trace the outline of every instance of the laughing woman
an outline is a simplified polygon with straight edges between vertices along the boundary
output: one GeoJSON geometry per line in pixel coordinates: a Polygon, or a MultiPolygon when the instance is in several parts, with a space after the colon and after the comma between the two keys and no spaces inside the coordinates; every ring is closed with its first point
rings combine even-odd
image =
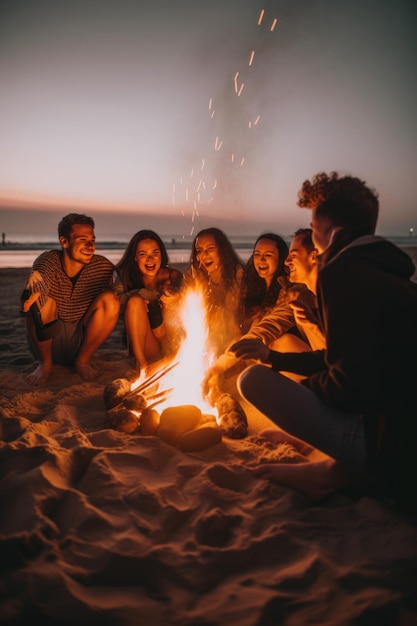
{"type": "Polygon", "coordinates": [[[190,267],[187,273],[187,282],[192,285],[197,285],[202,289],[203,293],[209,337],[209,347],[216,357],[221,354],[233,339],[240,336],[239,321],[240,291],[244,268],[244,264],[239,258],[227,236],[218,228],[212,227],[200,231],[196,236],[193,242],[190,260],[190,267]]]}
{"type": "Polygon", "coordinates": [[[183,274],[178,270],[170,267],[166,248],[161,238],[153,230],[140,230],[132,237],[121,259],[115,266],[121,282],[121,302],[124,307],[124,320],[127,340],[130,353],[134,355],[137,371],[145,370],[149,364],[168,354],[174,353],[177,347],[179,329],[175,320],[175,314],[177,310],[183,284],[183,274]]]}
{"type": "MultiPolygon", "coordinates": [[[[290,301],[308,301],[308,291],[304,285],[289,284],[285,262],[288,254],[288,246],[282,237],[274,233],[267,233],[259,236],[255,243],[254,250],[246,266],[242,282],[240,311],[242,315],[240,329],[243,338],[254,338],[259,339],[270,348],[286,352],[310,351],[310,347],[303,341],[297,329],[293,311],[290,301]]],[[[206,374],[202,389],[209,400],[213,401],[221,385],[220,377],[227,370],[237,364],[238,358],[226,349],[206,374]]],[[[244,367],[244,361],[239,364],[244,367]]]]}

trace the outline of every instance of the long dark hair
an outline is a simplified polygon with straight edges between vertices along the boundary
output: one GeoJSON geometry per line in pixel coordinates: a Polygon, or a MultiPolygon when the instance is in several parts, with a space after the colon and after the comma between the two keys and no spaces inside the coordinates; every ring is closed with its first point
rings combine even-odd
{"type": "Polygon", "coordinates": [[[144,287],[142,274],[137,265],[135,257],[138,243],[146,239],[151,239],[156,242],[161,252],[161,268],[167,267],[169,263],[168,254],[164,243],[158,234],[151,230],[140,230],[131,238],[121,259],[115,266],[119,274],[122,283],[125,290],[144,287]]]}
{"type": "Polygon", "coordinates": [[[204,269],[200,265],[197,256],[196,246],[198,238],[205,236],[211,236],[214,238],[218,251],[221,263],[221,274],[223,286],[227,289],[232,288],[236,281],[236,275],[238,267],[244,267],[244,264],[237,254],[230,241],[223,231],[215,227],[210,227],[200,231],[195,237],[192,246],[192,250],[190,258],[190,264],[194,271],[199,272],[204,275],[207,280],[208,276],[204,269]]]}
{"type": "Polygon", "coordinates": [[[253,251],[247,263],[242,284],[242,300],[244,308],[246,311],[256,307],[271,307],[275,305],[277,299],[282,286],[278,280],[279,276],[287,276],[287,269],[284,262],[289,253],[289,249],[287,244],[281,236],[274,233],[266,233],[259,236],[254,245],[255,250],[257,244],[260,240],[267,239],[273,242],[278,250],[279,258],[278,265],[270,285],[268,288],[264,279],[260,277],[254,266],[254,251],[253,251]]]}

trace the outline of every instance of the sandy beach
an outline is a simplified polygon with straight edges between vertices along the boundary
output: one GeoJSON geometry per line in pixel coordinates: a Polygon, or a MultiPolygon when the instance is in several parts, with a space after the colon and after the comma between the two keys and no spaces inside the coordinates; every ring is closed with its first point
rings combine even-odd
{"type": "Polygon", "coordinates": [[[126,374],[132,365],[123,346],[121,323],[92,360],[100,376],[90,383],[64,367],[56,367],[50,380],[43,388],[31,388],[25,377],[35,366],[26,345],[23,320],[19,315],[19,300],[28,269],[0,269],[0,385],[1,389],[0,496],[1,509],[0,526],[1,579],[0,623],[9,626],[43,625],[112,626],[261,626],[348,625],[411,626],[417,623],[417,522],[388,504],[366,497],[356,498],[346,493],[333,494],[319,504],[312,504],[300,493],[253,476],[250,470],[266,460],[304,461],[317,453],[304,456],[287,443],[274,447],[258,435],[261,428],[274,426],[264,417],[245,405],[249,426],[247,438],[237,440],[223,436],[221,442],[199,452],[185,453],[156,436],[122,433],[109,427],[103,397],[104,385],[126,374]]]}

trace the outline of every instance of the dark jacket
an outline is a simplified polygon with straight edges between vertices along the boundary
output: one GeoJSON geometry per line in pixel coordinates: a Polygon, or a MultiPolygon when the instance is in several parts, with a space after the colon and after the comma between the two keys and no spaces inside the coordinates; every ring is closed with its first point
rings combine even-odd
{"type": "MultiPolygon", "coordinates": [[[[405,497],[412,487],[417,492],[413,484],[417,455],[417,287],[410,279],[415,269],[410,257],[390,242],[378,237],[360,237],[340,250],[329,251],[319,273],[317,294],[320,314],[327,343],[327,352],[302,355],[296,368],[292,369],[309,375],[304,384],[313,391],[328,405],[361,415],[364,421],[370,467],[375,471],[380,483],[390,491],[405,497]]],[[[274,368],[285,370],[289,364],[274,362],[274,368]]],[[[287,355],[295,361],[297,355],[287,355]]]]}

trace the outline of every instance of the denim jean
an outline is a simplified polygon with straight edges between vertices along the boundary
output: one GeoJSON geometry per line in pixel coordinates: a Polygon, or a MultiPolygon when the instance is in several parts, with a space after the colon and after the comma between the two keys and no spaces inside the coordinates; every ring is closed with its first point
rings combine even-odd
{"type": "Polygon", "coordinates": [[[238,389],[243,397],[283,430],[311,445],[337,460],[352,471],[362,474],[367,474],[366,449],[363,420],[361,416],[335,409],[324,404],[311,390],[266,366],[260,365],[253,365],[244,370],[238,379],[238,389]]]}

